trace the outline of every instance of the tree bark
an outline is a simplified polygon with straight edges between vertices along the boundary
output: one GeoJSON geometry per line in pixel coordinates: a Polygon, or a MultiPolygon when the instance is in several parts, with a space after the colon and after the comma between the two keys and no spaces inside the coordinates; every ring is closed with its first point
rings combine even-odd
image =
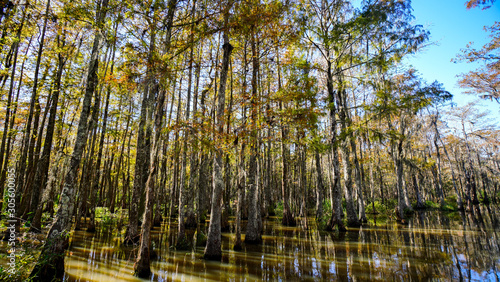
{"type": "MultiPolygon", "coordinates": [[[[193,193],[189,190],[190,186],[186,182],[187,151],[188,149],[187,145],[191,135],[189,129],[185,128],[183,131],[183,143],[182,148],[181,171],[179,190],[179,210],[178,233],[176,248],[179,249],[188,249],[189,246],[185,236],[185,215],[189,216],[188,225],[191,226],[196,223],[194,222],[194,215],[190,209],[188,215],[185,207],[187,207],[190,195],[193,193]]],[[[187,94],[187,98],[185,116],[185,123],[189,123],[190,113],[191,96],[192,76],[193,54],[193,48],[191,47],[189,63],[188,85],[187,94]]],[[[194,11],[194,4],[193,6],[193,13],[194,11]]]]}
{"type": "MultiPolygon", "coordinates": [[[[16,189],[15,204],[17,209],[16,212],[16,217],[20,217],[21,213],[21,210],[19,206],[22,192],[23,192],[23,186],[24,174],[26,159],[26,155],[23,150],[21,154],[21,158],[18,160],[18,164],[16,170],[16,189]]],[[[9,97],[13,94],[14,78],[16,70],[18,52],[19,50],[19,43],[24,24],[26,19],[28,7],[23,10],[21,22],[17,31],[17,41],[11,46],[14,51],[14,57],[11,74],[11,83],[9,89],[9,97]]],[[[6,137],[7,131],[4,131],[3,135],[2,140],[6,137]]],[[[19,228],[19,222],[16,222],[16,232],[19,228]]],[[[4,154],[1,151],[0,158],[3,158],[4,154]]],[[[5,171],[7,167],[3,167],[2,170],[5,171]]],[[[6,160],[10,156],[5,156],[6,160]]],[[[5,80],[7,80],[7,74],[5,80]]],[[[7,111],[10,111],[9,107],[7,111]]],[[[1,189],[3,190],[3,185],[1,189]]],[[[2,200],[3,203],[3,197],[2,200]]]]}
{"type": "Polygon", "coordinates": [[[324,189],[323,178],[321,164],[321,158],[318,149],[317,150],[316,148],[315,153],[316,177],[317,177],[316,182],[316,218],[318,221],[322,218],[323,214],[324,189]]]}
{"type": "MultiPolygon", "coordinates": [[[[148,58],[148,63],[146,73],[146,80],[142,100],[138,133],[136,158],[133,187],[131,202],[129,209],[129,220],[124,241],[125,245],[135,244],[139,239],[138,225],[139,225],[140,208],[141,200],[149,173],[152,129],[151,128],[154,103],[154,98],[156,95],[154,83],[154,73],[152,68],[153,62],[153,54],[155,53],[156,35],[156,26],[150,26],[150,42],[148,58]]],[[[154,20],[156,23],[156,10],[154,20]]]]}
{"type": "Polygon", "coordinates": [[[362,175],[362,169],[357,155],[357,151],[356,144],[353,137],[351,139],[351,149],[352,149],[355,168],[355,180],[357,196],[358,204],[359,220],[364,223],[368,221],[366,217],[365,206],[364,202],[363,189],[364,185],[362,175]]]}
{"type": "Polygon", "coordinates": [[[252,62],[252,81],[251,79],[252,90],[250,114],[250,152],[248,173],[247,184],[249,193],[248,218],[247,229],[245,235],[245,243],[257,244],[261,242],[262,240],[259,230],[258,204],[259,200],[259,184],[257,180],[257,174],[258,134],[257,126],[258,100],[257,77],[259,69],[259,62],[258,58],[255,34],[255,30],[254,29],[251,36],[252,62]]]}
{"type": "MultiPolygon", "coordinates": [[[[35,175],[35,178],[33,186],[33,193],[35,194],[32,199],[32,205],[36,206],[36,211],[30,229],[31,232],[39,233],[41,230],[42,203],[40,203],[40,195],[45,187],[50,161],[51,150],[53,142],[53,137],[55,126],[55,121],[57,112],[57,108],[61,86],[61,80],[63,71],[67,58],[60,54],[58,54],[58,63],[53,92],[51,95],[51,104],[49,120],[47,125],[47,129],[43,151],[39,161],[35,175]]],[[[65,45],[64,39],[61,46],[65,45]]]]}
{"type": "MultiPolygon", "coordinates": [[[[31,273],[30,278],[36,280],[46,279],[50,277],[61,278],[64,273],[64,255],[66,250],[69,245],[69,234],[71,226],[71,221],[75,205],[76,188],[75,184],[82,155],[87,142],[88,132],[88,125],[87,121],[90,114],[90,109],[92,97],[95,91],[98,81],[97,75],[99,63],[99,53],[102,35],[99,31],[96,31],[91,56],[90,64],[87,74],[87,80],[84,98],[77,133],[76,140],[70,162],[70,166],[65,178],[63,189],[60,196],[60,205],[53,225],[48,233],[47,240],[43,247],[37,263],[31,273]]],[[[98,28],[101,28],[105,18],[107,10],[108,0],[103,0],[98,4],[97,11],[97,22],[98,28]]]]}
{"type": "MultiPolygon", "coordinates": [[[[38,78],[42,57],[44,42],[48,19],[48,14],[50,7],[50,0],[46,4],[44,21],[40,38],[39,48],[37,53],[37,57],[33,80],[33,90],[30,105],[30,109],[28,117],[25,143],[27,147],[23,150],[23,154],[28,154],[28,162],[26,172],[24,165],[26,158],[22,159],[23,155],[21,158],[21,171],[18,175],[23,179],[20,183],[22,188],[26,184],[28,193],[23,194],[23,199],[25,196],[28,201],[38,196],[39,192],[37,191],[32,191],[33,180],[29,178],[34,177],[33,167],[36,169],[37,158],[34,160],[34,153],[39,121],[40,111],[38,88],[38,78]],[[34,115],[35,119],[33,123],[33,131],[31,134],[31,124],[34,115]],[[34,195],[31,199],[26,195],[34,195]]],[[[19,211],[27,214],[27,211],[25,207],[21,206],[19,211]]],[[[28,207],[30,203],[26,201],[28,207]]],[[[24,214],[22,218],[27,218],[24,214]]]]}
{"type": "Polygon", "coordinates": [[[471,152],[468,140],[468,134],[466,133],[465,126],[464,122],[462,120],[462,131],[464,135],[467,152],[468,168],[463,163],[463,168],[465,173],[466,181],[467,193],[468,197],[467,199],[468,203],[467,204],[469,211],[473,212],[473,206],[480,204],[477,195],[477,189],[473,163],[472,159],[471,152]]]}
{"type": "MultiPolygon", "coordinates": [[[[95,232],[96,225],[95,222],[95,215],[97,203],[97,199],[99,188],[99,183],[101,175],[101,165],[104,146],[105,134],[106,134],[108,118],[109,106],[111,90],[111,86],[108,84],[104,111],[103,116],[103,120],[99,142],[99,148],[98,150],[95,168],[95,175],[93,175],[91,180],[90,199],[90,220],[87,226],[87,232],[95,232]]],[[[114,65],[116,46],[116,39],[113,44],[112,53],[110,72],[111,77],[114,73],[114,65]]],[[[115,32],[115,38],[118,28],[118,21],[116,21],[114,30],[115,32]]],[[[127,128],[130,121],[130,115],[127,120],[127,128]]]]}
{"type": "MultiPolygon", "coordinates": [[[[285,141],[288,137],[288,132],[286,122],[282,116],[280,119],[280,131],[281,163],[281,187],[283,207],[283,211],[282,224],[285,226],[295,226],[296,222],[293,214],[290,208],[289,202],[288,171],[289,168],[288,165],[289,148],[285,141]]],[[[277,55],[278,83],[278,91],[282,90],[281,79],[281,68],[279,59],[280,55],[278,47],[276,48],[277,55]]],[[[284,109],[283,101],[279,101],[279,109],[282,114],[284,109]]]]}
{"type": "MultiPolygon", "coordinates": [[[[134,274],[139,277],[143,278],[147,278],[151,275],[150,264],[151,232],[154,199],[154,194],[155,176],[158,170],[161,140],[160,140],[163,124],[163,110],[165,99],[166,90],[162,90],[158,91],[159,86],[157,83],[154,87],[154,92],[160,92],[156,100],[156,114],[154,123],[155,127],[155,135],[153,141],[152,159],[146,184],[146,198],[145,209],[141,230],[140,243],[138,255],[134,267],[134,274]]],[[[166,27],[166,42],[167,40],[165,51],[166,53],[170,52],[170,42],[174,16],[177,5],[177,0],[169,0],[166,27]]],[[[158,7],[153,6],[154,12],[156,15],[156,8],[158,7]]],[[[151,127],[149,124],[147,127],[151,127]]],[[[152,46],[154,47],[154,42],[152,46]]]]}
{"type": "Polygon", "coordinates": [[[442,208],[445,204],[444,197],[444,192],[442,180],[441,165],[441,157],[439,145],[438,146],[439,132],[437,126],[438,115],[433,115],[431,118],[431,122],[433,126],[433,128],[435,132],[433,142],[436,149],[437,167],[437,186],[437,190],[440,201],[440,205],[442,208]]]}
{"type": "MultiPolygon", "coordinates": [[[[24,8],[21,23],[16,35],[17,39],[18,40],[13,43],[12,47],[14,54],[11,73],[11,77],[9,89],[8,93],[6,113],[5,117],[3,134],[2,135],[2,141],[0,147],[0,167],[2,175],[0,183],[0,201],[3,205],[3,197],[5,176],[7,169],[9,154],[5,154],[6,145],[7,134],[8,136],[10,131],[8,126],[10,117],[15,80],[15,76],[19,49],[19,43],[26,16],[26,12],[27,8],[24,8]]],[[[19,201],[20,193],[23,185],[17,184],[16,191],[16,200],[15,202],[17,207],[19,201]]],[[[18,184],[21,176],[17,173],[19,169],[16,169],[16,181],[18,184]]],[[[5,82],[7,79],[8,75],[5,75],[5,82]]],[[[7,146],[7,151],[9,151],[9,146],[7,146]]],[[[22,72],[25,71],[23,67],[22,72]]],[[[20,167],[22,170],[23,166],[20,167]]],[[[14,118],[12,116],[12,121],[14,118]]],[[[31,38],[30,43],[31,45],[31,38]]],[[[24,61],[23,66],[24,68],[24,61]]],[[[17,102],[16,105],[17,108],[17,102]]]]}
{"type": "MultiPolygon", "coordinates": [[[[238,174],[237,195],[237,208],[235,222],[235,240],[233,250],[242,250],[241,229],[242,210],[243,198],[243,191],[246,185],[245,160],[245,142],[246,141],[242,140],[239,152],[238,174]]],[[[246,109],[243,109],[244,113],[243,114],[244,125],[246,122],[246,109]]]]}
{"type": "Polygon", "coordinates": [[[343,215],[342,200],[342,195],[340,185],[340,168],[338,151],[337,122],[336,118],[337,106],[335,103],[335,94],[333,86],[332,63],[328,60],[327,77],[327,86],[329,107],[330,127],[330,132],[331,136],[330,141],[332,153],[333,171],[332,170],[333,180],[331,191],[331,195],[332,203],[331,201],[332,212],[330,220],[326,228],[327,231],[333,231],[336,225],[340,232],[347,231],[342,220],[343,215]]]}
{"type": "MultiPolygon", "coordinates": [[[[224,185],[222,172],[223,166],[223,152],[218,148],[215,152],[213,170],[213,188],[211,208],[209,229],[208,232],[207,244],[204,253],[204,258],[211,260],[220,260],[222,256],[221,243],[221,206],[222,192],[224,185]]],[[[229,41],[228,22],[230,14],[230,10],[232,5],[232,0],[228,0],[224,13],[224,27],[225,29],[223,38],[224,38],[222,66],[220,77],[220,85],[218,91],[218,95],[217,118],[216,122],[217,132],[221,135],[223,135],[224,119],[225,97],[226,84],[229,67],[230,56],[233,48],[229,41]]]]}
{"type": "MultiPolygon", "coordinates": [[[[338,110],[337,112],[339,117],[341,131],[344,135],[343,140],[340,140],[340,152],[342,160],[344,183],[344,192],[346,203],[346,207],[347,225],[350,227],[357,227],[361,225],[356,213],[356,210],[354,204],[352,184],[352,168],[350,160],[350,148],[349,148],[352,136],[348,131],[348,127],[351,123],[348,115],[346,101],[346,91],[342,86],[337,89],[335,93],[336,103],[338,110]]],[[[342,81],[338,81],[339,85],[342,85],[342,81]]]]}
{"type": "Polygon", "coordinates": [[[450,169],[452,176],[452,181],[455,192],[457,196],[457,205],[459,210],[463,210],[464,208],[463,203],[462,196],[460,192],[457,187],[456,182],[456,178],[454,168],[447,150],[445,145],[441,138],[439,136],[439,139],[441,142],[443,149],[444,152],[447,158],[450,165],[450,169]]]}

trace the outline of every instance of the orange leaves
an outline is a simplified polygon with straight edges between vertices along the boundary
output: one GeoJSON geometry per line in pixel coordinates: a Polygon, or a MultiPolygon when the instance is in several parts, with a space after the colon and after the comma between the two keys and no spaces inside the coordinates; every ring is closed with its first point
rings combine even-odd
{"type": "Polygon", "coordinates": [[[466,2],[466,8],[468,9],[475,8],[479,6],[482,6],[482,10],[484,10],[490,8],[491,6],[495,1],[496,0],[470,0],[466,2]]]}

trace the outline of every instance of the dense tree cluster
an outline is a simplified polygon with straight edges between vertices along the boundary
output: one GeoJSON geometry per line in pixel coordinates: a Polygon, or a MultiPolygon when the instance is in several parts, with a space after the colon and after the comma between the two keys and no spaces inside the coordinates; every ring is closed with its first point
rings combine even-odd
{"type": "MultiPolygon", "coordinates": [[[[282,224],[295,226],[297,218],[315,214],[319,228],[331,231],[361,226],[367,219],[366,213],[376,211],[375,205],[394,203],[396,219],[403,223],[413,209],[423,209],[432,201],[441,206],[474,212],[480,202],[487,204],[498,201],[500,180],[499,130],[490,126],[472,105],[449,110],[443,106],[452,98],[439,82],[425,82],[416,70],[401,63],[404,57],[417,52],[428,43],[429,32],[414,22],[409,0],[364,1],[356,6],[350,1],[340,0],[254,0],[228,1],[185,0],[114,1],[18,0],[0,2],[0,125],[2,129],[0,149],[0,198],[4,198],[7,168],[15,167],[17,227],[28,222],[31,232],[41,232],[43,224],[50,224],[45,245],[31,277],[59,277],[64,269],[64,254],[72,228],[96,231],[96,207],[107,207],[112,213],[120,209],[129,211],[123,244],[140,244],[135,269],[137,276],[150,276],[150,230],[165,218],[178,219],[177,249],[189,248],[194,243],[186,234],[187,228],[197,228],[209,218],[205,259],[221,258],[221,230],[229,229],[228,216],[235,216],[235,251],[243,244],[260,244],[263,218],[283,207],[282,224]],[[49,214],[50,222],[42,222],[43,213],[49,214]],[[241,220],[249,220],[244,231],[241,220]]],[[[487,70],[464,76],[460,84],[498,100],[498,58],[487,53],[498,49],[498,23],[491,28],[496,40],[482,49],[465,54],[469,60],[490,60],[487,70]],[[494,72],[495,78],[483,77],[494,72]]]]}

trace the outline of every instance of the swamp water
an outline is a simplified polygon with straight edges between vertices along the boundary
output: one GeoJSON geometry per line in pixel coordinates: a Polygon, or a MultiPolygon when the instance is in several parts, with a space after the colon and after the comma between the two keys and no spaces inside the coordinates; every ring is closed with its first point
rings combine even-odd
{"type": "MultiPolygon", "coordinates": [[[[165,222],[152,230],[152,243],[155,256],[152,262],[152,281],[259,281],[263,280],[280,281],[394,281],[426,281],[430,280],[500,281],[500,226],[496,215],[484,209],[480,216],[467,214],[432,211],[415,213],[407,225],[401,225],[390,220],[383,222],[373,216],[367,225],[344,233],[317,231],[314,219],[303,220],[295,227],[282,227],[278,218],[272,217],[263,222],[262,245],[244,245],[242,251],[232,251],[234,222],[230,221],[232,230],[222,234],[223,257],[221,262],[204,261],[203,256],[204,247],[197,247],[191,251],[176,251],[171,248],[175,242],[178,224],[165,222]]],[[[116,224],[103,226],[95,234],[77,230],[72,234],[70,247],[65,260],[65,281],[149,281],[136,278],[132,274],[137,247],[121,247],[125,226],[117,228],[116,224]]],[[[208,224],[201,229],[206,232],[208,224]]]]}

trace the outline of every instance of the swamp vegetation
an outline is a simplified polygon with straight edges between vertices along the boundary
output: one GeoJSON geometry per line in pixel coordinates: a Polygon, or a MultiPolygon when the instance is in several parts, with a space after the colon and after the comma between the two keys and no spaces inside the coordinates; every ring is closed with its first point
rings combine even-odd
{"type": "MultiPolygon", "coordinates": [[[[332,280],[499,280],[500,129],[473,103],[460,107],[453,106],[453,96],[439,81],[427,82],[404,60],[430,44],[430,32],[414,20],[410,0],[269,0],[147,0],[82,0],[0,0],[0,194],[1,206],[0,279],[15,281],[61,281],[332,280]]],[[[459,83],[467,92],[499,103],[499,22],[487,28],[492,41],[479,50],[467,45],[455,60],[478,63],[480,69],[461,75],[459,83]]],[[[496,1],[467,1],[467,8],[488,7],[496,1]]]]}

